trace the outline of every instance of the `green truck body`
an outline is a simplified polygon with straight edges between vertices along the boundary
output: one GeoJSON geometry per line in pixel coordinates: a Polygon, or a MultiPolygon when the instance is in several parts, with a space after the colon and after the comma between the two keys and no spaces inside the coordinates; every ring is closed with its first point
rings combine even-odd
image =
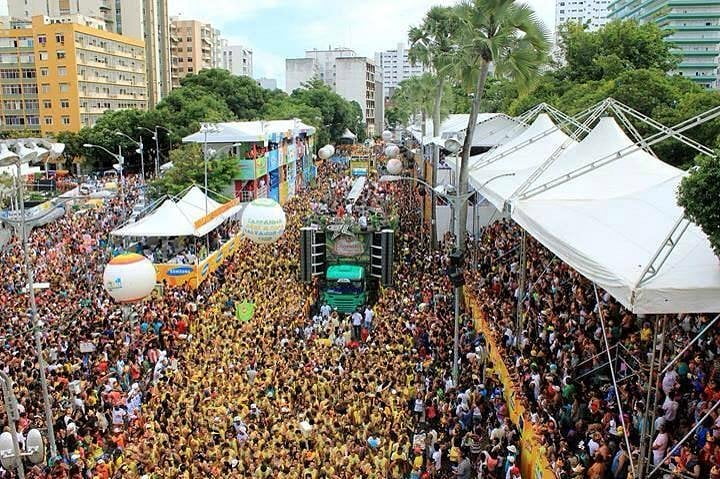
{"type": "Polygon", "coordinates": [[[367,300],[366,275],[364,267],[360,265],[346,264],[338,264],[327,267],[325,278],[325,285],[322,291],[322,300],[332,308],[343,313],[351,313],[366,304],[367,300]]]}

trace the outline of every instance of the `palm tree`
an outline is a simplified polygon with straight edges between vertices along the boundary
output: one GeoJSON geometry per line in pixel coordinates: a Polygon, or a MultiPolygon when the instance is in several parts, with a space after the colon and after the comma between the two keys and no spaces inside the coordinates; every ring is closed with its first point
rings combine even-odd
{"type": "MultiPolygon", "coordinates": [[[[468,189],[469,160],[473,136],[479,110],[490,68],[494,67],[496,76],[511,78],[521,85],[529,83],[546,60],[549,49],[549,36],[545,27],[532,8],[515,0],[465,0],[455,8],[461,24],[459,32],[462,54],[457,65],[459,75],[466,83],[473,86],[474,95],[465,136],[459,172],[459,194],[464,195],[468,189]]],[[[457,242],[459,249],[463,250],[466,227],[465,221],[459,221],[460,225],[457,242]]],[[[467,202],[460,208],[459,218],[467,218],[467,202]]]]}
{"type": "MultiPolygon", "coordinates": [[[[454,8],[436,6],[429,10],[420,26],[411,28],[409,32],[409,39],[410,43],[409,58],[414,63],[420,63],[430,69],[434,74],[435,91],[432,112],[434,137],[440,136],[440,130],[442,111],[442,102],[448,78],[455,62],[454,57],[458,51],[456,33],[459,27],[459,19],[454,8]]],[[[433,149],[432,186],[436,184],[440,149],[439,145],[434,145],[433,149]]],[[[435,228],[432,228],[432,244],[434,248],[437,240],[435,228]]],[[[432,217],[435,221],[435,203],[433,194],[432,217]]]]}
{"type": "Polygon", "coordinates": [[[400,110],[408,117],[413,116],[418,114],[422,116],[422,134],[425,135],[425,123],[424,119],[432,112],[435,92],[435,81],[431,74],[426,73],[420,76],[412,77],[403,81],[398,84],[398,88],[392,98],[393,105],[400,110]]]}

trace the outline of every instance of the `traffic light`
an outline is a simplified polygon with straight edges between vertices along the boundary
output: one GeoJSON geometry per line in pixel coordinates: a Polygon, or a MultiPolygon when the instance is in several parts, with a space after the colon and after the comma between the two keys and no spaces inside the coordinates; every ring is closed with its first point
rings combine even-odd
{"type": "Polygon", "coordinates": [[[300,265],[300,278],[303,283],[311,283],[314,277],[322,275],[325,269],[326,257],[326,252],[325,233],[313,227],[303,227],[301,230],[300,265]]]}
{"type": "Polygon", "coordinates": [[[394,230],[386,229],[379,232],[375,232],[372,237],[370,265],[370,275],[375,278],[379,279],[382,286],[392,286],[393,282],[394,244],[394,230]]]}

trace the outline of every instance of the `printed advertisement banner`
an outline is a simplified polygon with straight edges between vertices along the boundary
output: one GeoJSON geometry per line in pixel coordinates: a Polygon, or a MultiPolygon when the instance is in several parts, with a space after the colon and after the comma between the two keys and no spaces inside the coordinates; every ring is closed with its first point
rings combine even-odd
{"type": "Polygon", "coordinates": [[[238,160],[239,172],[236,179],[243,180],[252,180],[256,178],[255,173],[255,160],[238,160]]]}
{"type": "Polygon", "coordinates": [[[158,278],[155,280],[159,283],[165,282],[167,286],[172,287],[181,286],[196,279],[196,265],[168,264],[154,264],[158,278]]]}
{"type": "Polygon", "coordinates": [[[267,170],[269,171],[273,171],[277,169],[279,165],[279,159],[278,150],[271,150],[267,155],[267,170]]]}
{"type": "Polygon", "coordinates": [[[268,169],[267,160],[266,156],[260,156],[255,161],[255,178],[260,178],[268,173],[268,169]]]}
{"type": "Polygon", "coordinates": [[[347,229],[347,225],[329,225],[326,237],[327,250],[326,251],[328,263],[369,263],[370,257],[371,234],[354,234],[347,229]],[[332,231],[334,227],[338,231],[332,231]]]}
{"type": "Polygon", "coordinates": [[[472,309],[475,328],[485,337],[488,349],[488,358],[492,363],[495,372],[504,386],[504,394],[510,418],[518,427],[521,433],[520,448],[521,448],[520,461],[521,477],[537,479],[556,479],[532,424],[529,419],[525,409],[516,395],[520,389],[520,385],[515,383],[504,361],[501,349],[495,341],[495,337],[476,299],[466,288],[465,293],[472,309]]]}

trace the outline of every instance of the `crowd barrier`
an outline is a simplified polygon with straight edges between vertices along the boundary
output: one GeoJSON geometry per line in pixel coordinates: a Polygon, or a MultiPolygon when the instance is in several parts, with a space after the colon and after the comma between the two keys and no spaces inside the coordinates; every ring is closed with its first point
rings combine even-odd
{"type": "Polygon", "coordinates": [[[158,283],[164,283],[171,288],[188,284],[195,290],[210,274],[218,269],[228,257],[232,256],[237,249],[242,234],[238,234],[222,245],[219,249],[214,251],[202,261],[196,264],[155,264],[158,283]]]}
{"type": "Polygon", "coordinates": [[[521,402],[519,396],[521,387],[512,376],[503,359],[503,351],[496,341],[494,332],[485,318],[477,298],[471,292],[466,289],[465,294],[466,299],[472,311],[472,315],[476,331],[483,334],[486,340],[487,360],[491,362],[493,369],[504,385],[504,394],[508,409],[510,418],[518,428],[521,434],[520,443],[520,461],[521,477],[536,479],[557,479],[546,456],[540,440],[530,420],[530,416],[521,402]]]}

